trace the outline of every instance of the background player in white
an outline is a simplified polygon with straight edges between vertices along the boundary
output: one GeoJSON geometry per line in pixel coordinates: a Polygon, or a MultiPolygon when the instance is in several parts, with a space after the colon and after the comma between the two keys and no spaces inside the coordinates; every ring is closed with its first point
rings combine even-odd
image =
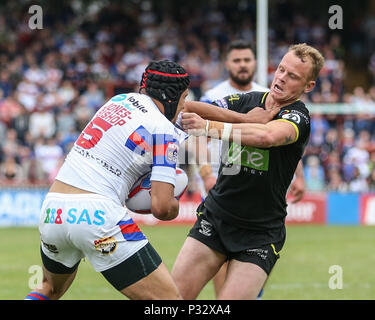
{"type": "MultiPolygon", "coordinates": [[[[256,69],[256,59],[251,44],[244,40],[238,39],[240,40],[235,40],[229,44],[226,53],[225,67],[230,77],[203,94],[199,101],[210,103],[233,94],[239,94],[254,91],[264,92],[269,91],[269,89],[253,81],[254,76],[256,69]]],[[[201,166],[200,171],[204,186],[201,191],[204,197],[215,183],[220,165],[220,159],[221,141],[217,140],[211,140],[209,143],[210,150],[209,155],[211,156],[210,165],[201,166]]]]}
{"type": "Polygon", "coordinates": [[[41,251],[44,274],[42,288],[31,292],[25,299],[58,299],[64,294],[74,280],[80,260],[86,256],[96,270],[101,273],[116,289],[131,299],[177,299],[181,298],[168,270],[155,250],[130,216],[124,204],[130,189],[139,177],[152,169],[151,206],[154,217],[163,220],[173,219],[178,215],[179,203],[174,197],[174,187],[176,175],[176,166],[179,144],[186,138],[186,134],[174,127],[176,113],[183,108],[184,102],[188,93],[189,77],[185,70],[176,63],[165,60],[150,63],[143,74],[139,93],[128,93],[115,96],[99,109],[73,146],[48,193],[42,207],[39,228],[41,235],[41,251]]]}
{"type": "MultiPolygon", "coordinates": [[[[199,101],[210,103],[230,95],[250,92],[254,91],[265,92],[270,90],[253,81],[256,68],[256,58],[251,43],[241,39],[232,41],[228,46],[226,55],[225,66],[229,74],[229,78],[206,92],[199,101]]],[[[209,143],[210,152],[208,153],[211,157],[210,161],[210,165],[201,165],[199,169],[200,177],[199,177],[202,195],[205,196],[215,183],[220,165],[220,159],[221,141],[213,139],[209,143]]],[[[293,197],[292,202],[298,202],[303,196],[305,188],[302,160],[300,161],[295,173],[295,178],[292,183],[289,190],[289,195],[293,197]]],[[[227,268],[227,264],[224,264],[213,280],[216,297],[217,296],[224,282],[227,268]]],[[[255,118],[253,122],[257,122],[255,118]]]]}

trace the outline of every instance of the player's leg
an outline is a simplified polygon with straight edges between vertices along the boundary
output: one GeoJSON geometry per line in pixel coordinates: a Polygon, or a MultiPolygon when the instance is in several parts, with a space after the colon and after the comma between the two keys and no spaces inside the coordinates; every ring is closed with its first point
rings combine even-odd
{"type": "Polygon", "coordinates": [[[191,237],[188,237],[178,255],[172,270],[172,276],[183,298],[190,300],[195,299],[206,284],[217,272],[226,259],[226,256],[212,249],[203,243],[191,237]]]}
{"type": "Polygon", "coordinates": [[[191,230],[185,242],[178,255],[172,270],[172,276],[181,294],[184,299],[195,299],[206,284],[219,270],[227,258],[226,251],[213,222],[211,215],[206,209],[203,203],[197,209],[197,220],[191,230]]]}
{"type": "Polygon", "coordinates": [[[25,298],[25,300],[56,300],[63,296],[73,281],[76,275],[79,263],[79,262],[71,268],[67,267],[62,264],[51,259],[44,254],[42,250],[41,251],[42,258],[43,264],[43,280],[40,289],[36,289],[29,293],[25,298]]]}
{"type": "Polygon", "coordinates": [[[258,299],[271,272],[280,256],[280,251],[284,243],[284,237],[281,240],[274,244],[265,244],[255,248],[251,248],[237,252],[230,253],[226,278],[222,288],[217,299],[236,299],[241,300],[254,299],[258,299]]]}
{"type": "MultiPolygon", "coordinates": [[[[223,286],[226,276],[228,266],[228,262],[224,263],[216,275],[214,276],[213,281],[216,299],[219,295],[219,293],[221,289],[223,286]]],[[[257,299],[258,300],[260,300],[263,295],[264,292],[263,287],[258,294],[257,299]]]]}
{"type": "Polygon", "coordinates": [[[267,273],[260,267],[254,263],[244,262],[236,260],[230,260],[228,264],[227,276],[217,299],[224,300],[243,300],[256,299],[259,293],[263,287],[265,282],[267,278],[267,273]]]}
{"type": "Polygon", "coordinates": [[[224,283],[226,277],[227,269],[227,262],[222,265],[217,274],[214,276],[213,281],[214,288],[215,292],[215,296],[218,297],[220,291],[224,283]]]}
{"type": "Polygon", "coordinates": [[[118,290],[130,299],[139,300],[171,300],[182,299],[173,280],[168,270],[155,250],[149,242],[147,244],[127,259],[119,264],[102,272],[103,276],[118,290]]]}
{"type": "Polygon", "coordinates": [[[138,300],[140,299],[151,300],[178,300],[182,298],[178,291],[177,287],[164,263],[161,263],[157,269],[150,274],[144,278],[129,286],[120,291],[130,299],[134,299],[138,300]]]}
{"type": "Polygon", "coordinates": [[[48,193],[42,205],[39,226],[41,241],[40,252],[43,265],[43,273],[42,288],[34,290],[25,299],[59,299],[66,291],[70,286],[75,277],[79,263],[84,256],[81,251],[74,247],[68,239],[69,229],[69,224],[63,222],[63,216],[66,211],[64,205],[64,200],[67,195],[55,195],[48,193]]]}

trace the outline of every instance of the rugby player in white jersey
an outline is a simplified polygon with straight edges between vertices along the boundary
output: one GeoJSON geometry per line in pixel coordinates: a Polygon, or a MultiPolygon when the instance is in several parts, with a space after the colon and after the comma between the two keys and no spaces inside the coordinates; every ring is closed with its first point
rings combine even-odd
{"type": "MultiPolygon", "coordinates": [[[[225,65],[229,75],[228,79],[220,83],[202,95],[200,101],[210,103],[234,94],[241,94],[254,91],[265,92],[269,92],[268,88],[264,87],[253,81],[254,75],[256,68],[256,59],[251,44],[244,40],[239,39],[230,43],[227,49],[225,65]]],[[[210,164],[205,164],[200,166],[199,171],[198,184],[204,198],[216,182],[221,161],[220,158],[221,152],[221,141],[213,139],[208,143],[210,164]]],[[[295,178],[291,184],[289,191],[289,195],[293,197],[293,202],[299,201],[303,196],[305,188],[303,169],[302,162],[300,161],[295,173],[295,178]]],[[[216,296],[217,296],[224,282],[227,268],[227,264],[224,264],[213,280],[216,296]]],[[[254,117],[250,122],[260,122],[258,118],[254,117]]],[[[261,292],[259,297],[263,294],[261,292]]]]}
{"type": "Polygon", "coordinates": [[[174,127],[176,115],[183,107],[188,92],[189,76],[183,68],[174,62],[164,60],[150,63],[143,74],[139,93],[128,93],[115,96],[101,107],[83,131],[73,146],[43,202],[39,227],[41,238],[41,253],[43,264],[43,279],[42,288],[34,290],[25,298],[35,300],[58,299],[65,293],[74,279],[81,259],[86,256],[96,271],[101,273],[115,288],[130,299],[181,299],[180,295],[169,272],[158,254],[130,216],[127,209],[124,205],[130,189],[139,177],[152,170],[151,179],[151,207],[153,215],[160,220],[170,220],[178,216],[179,202],[174,196],[174,190],[179,144],[186,139],[186,134],[174,127]]]}

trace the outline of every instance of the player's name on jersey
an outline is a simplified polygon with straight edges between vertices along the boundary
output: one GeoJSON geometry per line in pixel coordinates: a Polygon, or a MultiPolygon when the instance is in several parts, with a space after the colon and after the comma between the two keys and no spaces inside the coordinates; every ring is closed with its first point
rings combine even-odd
{"type": "Polygon", "coordinates": [[[126,118],[131,119],[131,111],[124,107],[123,105],[114,103],[110,103],[110,104],[104,107],[97,115],[99,117],[103,120],[111,124],[112,125],[116,125],[121,126],[125,124],[126,124],[126,118]]]}

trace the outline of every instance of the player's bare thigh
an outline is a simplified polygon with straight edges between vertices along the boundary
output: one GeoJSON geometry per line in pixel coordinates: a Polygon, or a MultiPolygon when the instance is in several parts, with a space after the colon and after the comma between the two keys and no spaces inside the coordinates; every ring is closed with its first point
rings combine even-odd
{"type": "Polygon", "coordinates": [[[163,262],[153,272],[131,285],[125,288],[121,291],[124,295],[133,300],[177,300],[182,299],[174,282],[169,272],[163,262]]]}
{"type": "Polygon", "coordinates": [[[224,255],[214,250],[197,240],[188,236],[185,242],[177,257],[176,261],[172,270],[172,276],[181,294],[184,299],[195,299],[207,282],[216,274],[220,267],[224,262],[226,258],[224,255]]]}
{"type": "Polygon", "coordinates": [[[267,279],[267,274],[262,268],[257,265],[253,263],[247,262],[243,262],[236,260],[230,260],[228,264],[227,275],[218,297],[219,300],[252,300],[256,299],[260,291],[263,287],[267,279]]]}

